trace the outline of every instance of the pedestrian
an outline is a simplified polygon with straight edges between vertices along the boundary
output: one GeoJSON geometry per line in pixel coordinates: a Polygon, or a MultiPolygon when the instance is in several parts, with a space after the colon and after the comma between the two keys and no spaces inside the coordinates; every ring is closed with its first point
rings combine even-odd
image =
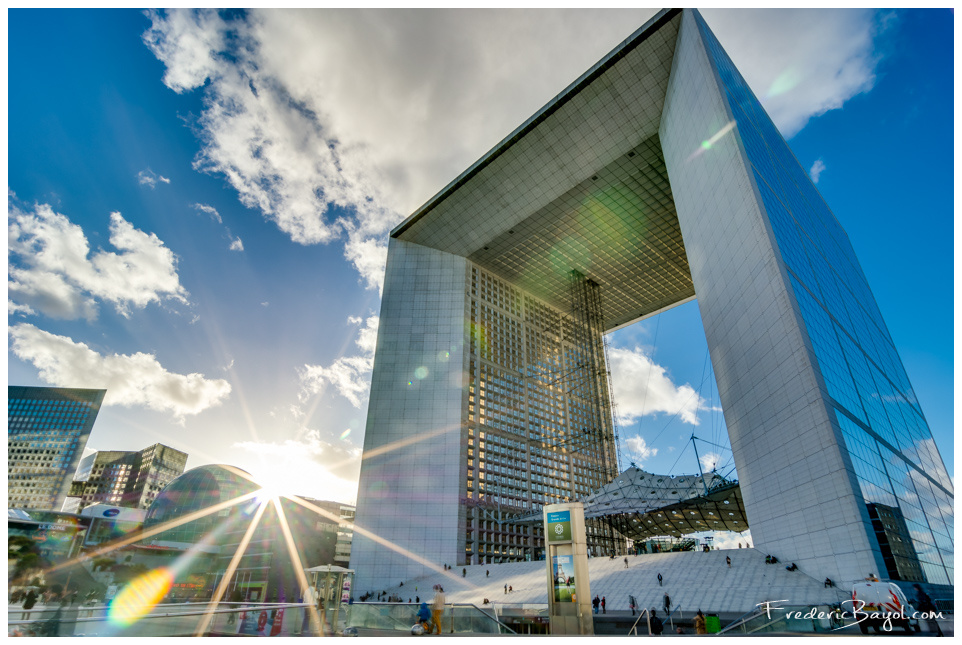
{"type": "Polygon", "coordinates": [[[670,615],[671,599],[668,593],[666,592],[663,599],[663,604],[666,616],[670,615]]]}
{"type": "Polygon", "coordinates": [[[658,619],[657,613],[655,609],[651,609],[650,614],[650,627],[652,635],[661,635],[663,632],[663,624],[659,617],[658,619]]]}
{"type": "Polygon", "coordinates": [[[466,568],[463,568],[462,572],[462,576],[463,578],[466,577],[466,568]]]}
{"type": "Polygon", "coordinates": [[[435,596],[432,605],[432,614],[434,623],[437,628],[437,634],[441,635],[441,624],[445,603],[443,588],[439,585],[435,585],[435,596]]]}
{"type": "Polygon", "coordinates": [[[421,603],[418,611],[416,615],[417,619],[417,624],[420,624],[426,633],[430,633],[430,627],[431,612],[426,602],[425,603],[421,603]]]}
{"type": "Polygon", "coordinates": [[[785,567],[787,571],[791,571],[793,572],[797,570],[798,569],[797,565],[793,562],[790,566],[785,567]]]}
{"type": "Polygon", "coordinates": [[[944,635],[936,617],[937,609],[929,595],[917,583],[912,585],[916,592],[917,596],[916,601],[916,608],[925,615],[925,618],[929,632],[936,632],[939,637],[944,635]]]}
{"type": "Polygon", "coordinates": [[[508,590],[509,593],[513,592],[513,586],[509,585],[508,590]]]}
{"type": "Polygon", "coordinates": [[[593,611],[594,614],[598,614],[599,612],[600,601],[600,597],[596,595],[592,601],[593,611]]]}
{"type": "Polygon", "coordinates": [[[486,570],[486,577],[489,577],[490,575],[490,571],[488,570],[486,570]]]}
{"type": "Polygon", "coordinates": [[[636,601],[633,595],[629,595],[629,607],[633,616],[635,615],[636,601]]]}
{"type": "Polygon", "coordinates": [[[624,558],[625,568],[629,568],[628,559],[627,557],[624,558]]]}
{"type": "Polygon", "coordinates": [[[601,605],[602,613],[606,615],[606,597],[602,597],[600,605],[601,605]]]}
{"type": "Polygon", "coordinates": [[[421,602],[419,596],[416,596],[415,598],[415,602],[418,603],[420,603],[421,602]]]}
{"type": "Polygon", "coordinates": [[[696,634],[707,634],[706,623],[705,617],[699,608],[694,619],[694,623],[696,634]]]}
{"type": "Polygon", "coordinates": [[[731,560],[730,556],[726,556],[726,563],[729,569],[730,567],[731,569],[731,560]]]}
{"type": "Polygon", "coordinates": [[[663,577],[661,573],[659,573],[657,574],[657,578],[659,585],[659,586],[663,586],[663,577]]]}
{"type": "Polygon", "coordinates": [[[504,593],[507,594],[508,592],[508,586],[506,583],[504,586],[504,593]]]}

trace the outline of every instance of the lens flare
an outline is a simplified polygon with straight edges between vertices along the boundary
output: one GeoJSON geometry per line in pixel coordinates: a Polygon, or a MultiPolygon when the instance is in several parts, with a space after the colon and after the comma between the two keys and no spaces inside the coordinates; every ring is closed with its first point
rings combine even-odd
{"type": "Polygon", "coordinates": [[[351,432],[351,428],[347,428],[340,436],[340,440],[344,440],[349,436],[351,432]]]}
{"type": "Polygon", "coordinates": [[[134,579],[124,587],[111,604],[108,615],[110,623],[123,627],[129,626],[150,612],[172,587],[174,580],[174,575],[169,569],[161,567],[148,572],[134,579]]]}
{"type": "Polygon", "coordinates": [[[427,368],[423,366],[421,366],[415,369],[414,374],[415,378],[422,380],[427,377],[429,372],[427,368]]]}

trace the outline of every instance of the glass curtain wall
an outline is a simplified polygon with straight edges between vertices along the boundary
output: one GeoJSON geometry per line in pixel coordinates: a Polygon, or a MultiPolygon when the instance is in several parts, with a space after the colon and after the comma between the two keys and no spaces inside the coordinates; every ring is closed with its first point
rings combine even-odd
{"type": "Polygon", "coordinates": [[[953,584],[953,560],[954,490],[915,394],[848,238],[793,153],[705,23],[696,12],[700,33],[718,74],[789,276],[811,343],[866,503],[892,579],[923,580],[935,584],[953,584]],[[891,546],[910,539],[910,547],[891,546]]]}

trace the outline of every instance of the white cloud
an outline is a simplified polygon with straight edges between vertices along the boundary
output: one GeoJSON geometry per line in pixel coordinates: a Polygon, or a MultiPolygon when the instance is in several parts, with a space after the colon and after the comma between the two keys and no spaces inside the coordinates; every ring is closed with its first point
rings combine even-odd
{"type": "Polygon", "coordinates": [[[209,205],[205,204],[198,203],[194,203],[193,206],[196,209],[200,211],[208,214],[212,220],[219,224],[224,223],[218,211],[213,207],[209,205]]]}
{"type": "Polygon", "coordinates": [[[874,40],[886,23],[885,16],[868,9],[851,9],[841,10],[805,9],[727,10],[709,9],[702,12],[708,24],[785,137],[789,138],[802,129],[811,118],[841,107],[849,99],[873,88],[878,60],[874,40]]]}
{"type": "Polygon", "coordinates": [[[352,503],[356,500],[358,479],[360,467],[360,450],[352,448],[347,450],[321,440],[317,430],[308,430],[301,439],[287,439],[282,442],[248,441],[234,443],[232,447],[247,451],[261,458],[258,466],[250,468],[254,481],[291,494],[352,503]]]}
{"type": "MultiPolygon", "coordinates": [[[[192,205],[196,209],[209,215],[211,220],[219,224],[223,224],[223,220],[217,209],[207,204],[195,203],[192,205]]],[[[229,250],[234,251],[243,252],[244,248],[242,240],[238,237],[234,237],[229,228],[225,227],[227,237],[230,241],[229,250]]]]}
{"type": "Polygon", "coordinates": [[[120,253],[99,250],[92,255],[83,230],[43,203],[29,213],[11,204],[8,228],[8,240],[10,257],[8,291],[15,308],[39,312],[55,318],[94,320],[97,316],[96,300],[109,301],[122,316],[129,316],[131,307],[143,309],[147,304],[168,299],[187,304],[188,293],[179,282],[174,255],[157,236],[137,230],[116,211],[110,215],[110,242],[120,253]],[[15,256],[20,258],[18,263],[12,262],[15,256]]]}
{"type": "MultiPolygon", "coordinates": [[[[206,105],[197,123],[202,143],[194,167],[224,176],[238,192],[241,203],[258,210],[299,244],[338,242],[369,288],[381,288],[387,231],[530,116],[654,14],[653,10],[591,10],[406,10],[257,10],[226,20],[215,11],[149,12],[152,24],[143,41],[166,66],[164,82],[177,93],[203,87],[206,105]]],[[[872,45],[881,23],[871,11],[780,10],[727,12],[707,10],[703,14],[787,137],[795,133],[812,117],[841,106],[849,98],[872,87],[876,60],[872,45]]]]}
{"type": "Polygon", "coordinates": [[[170,184],[170,179],[156,173],[149,169],[141,171],[137,174],[138,182],[142,185],[146,185],[152,189],[155,188],[158,182],[170,184]]]}
{"type": "Polygon", "coordinates": [[[153,410],[170,412],[177,418],[197,414],[220,403],[230,395],[231,387],[227,380],[207,379],[201,373],[179,374],[168,372],[152,354],[113,355],[103,356],[82,343],[41,330],[24,322],[9,330],[13,353],[22,360],[32,363],[38,370],[41,379],[55,386],[97,388],[107,388],[103,405],[142,406],[153,410]]]}
{"type": "Polygon", "coordinates": [[[659,449],[649,447],[641,436],[636,435],[628,438],[625,442],[634,458],[633,460],[636,464],[640,465],[649,458],[657,455],[659,449]]]}
{"type": "Polygon", "coordinates": [[[611,347],[609,353],[613,396],[616,403],[619,423],[629,424],[642,417],[661,413],[678,416],[684,423],[699,425],[698,410],[707,409],[707,402],[688,384],[679,386],[672,382],[665,368],[656,364],[639,348],[630,349],[611,347]]]}
{"type": "Polygon", "coordinates": [[[812,182],[817,184],[819,180],[821,174],[826,168],[826,167],[822,159],[817,159],[812,166],[809,172],[812,182]]]}
{"type": "Polygon", "coordinates": [[[744,548],[748,548],[752,541],[750,529],[740,533],[730,532],[713,532],[712,546],[716,549],[737,549],[739,544],[744,548]]]}
{"type": "MultiPolygon", "coordinates": [[[[300,397],[303,401],[307,396],[323,394],[330,385],[356,408],[360,409],[370,387],[370,377],[373,364],[379,318],[373,315],[366,320],[365,325],[359,332],[355,343],[361,352],[359,355],[339,357],[330,366],[306,365],[298,372],[302,388],[300,397]]],[[[353,325],[360,321],[355,317],[351,317],[347,320],[353,325]]]]}
{"type": "Polygon", "coordinates": [[[716,470],[721,464],[721,455],[716,452],[708,452],[700,456],[699,459],[703,472],[707,473],[716,470]]]}

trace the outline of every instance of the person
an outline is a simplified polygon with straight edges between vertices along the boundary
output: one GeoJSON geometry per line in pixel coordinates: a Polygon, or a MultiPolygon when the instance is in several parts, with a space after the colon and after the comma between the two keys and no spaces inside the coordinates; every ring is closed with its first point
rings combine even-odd
{"type": "Polygon", "coordinates": [[[729,569],[730,567],[731,569],[731,560],[730,556],[726,556],[726,563],[729,569]]]}
{"type": "Polygon", "coordinates": [[[699,608],[694,619],[694,623],[696,634],[707,634],[706,622],[705,617],[699,608]]]}
{"type": "Polygon", "coordinates": [[[866,576],[866,581],[874,582],[878,582],[879,578],[873,573],[869,573],[867,577],[866,576]]]}
{"type": "Polygon", "coordinates": [[[22,620],[27,620],[29,616],[29,610],[35,606],[38,596],[38,594],[32,589],[30,589],[25,596],[24,601],[22,606],[25,611],[22,615],[22,620]]]}
{"type": "Polygon", "coordinates": [[[657,574],[657,578],[659,585],[659,586],[663,586],[663,577],[661,573],[659,573],[657,574]]]}
{"type": "Polygon", "coordinates": [[[625,568],[629,568],[628,559],[627,557],[624,558],[625,568]]]}
{"type": "Polygon", "coordinates": [[[602,597],[601,600],[600,606],[603,614],[606,614],[606,597],[602,597]]]}
{"type": "Polygon", "coordinates": [[[507,594],[508,592],[508,586],[506,583],[504,586],[504,593],[507,594]]]}
{"type": "Polygon", "coordinates": [[[441,635],[441,624],[445,603],[443,588],[439,585],[434,585],[435,595],[433,602],[432,609],[433,620],[437,629],[437,634],[441,635]]]}
{"type": "Polygon", "coordinates": [[[594,614],[598,614],[599,612],[600,601],[600,597],[596,595],[592,601],[593,611],[594,614]]]}
{"type": "Polygon", "coordinates": [[[666,592],[663,599],[663,604],[666,616],[670,615],[671,599],[668,593],[666,592]]]}
{"type": "Polygon", "coordinates": [[[463,578],[466,577],[466,568],[463,568],[462,572],[462,576],[463,578]]]}
{"type": "Polygon", "coordinates": [[[931,598],[921,587],[918,583],[912,585],[917,595],[915,604],[918,611],[923,612],[926,616],[928,631],[937,633],[937,636],[944,636],[938,621],[935,617],[937,609],[931,598]]]}
{"type": "Polygon", "coordinates": [[[513,586],[509,585],[508,587],[508,591],[509,593],[513,592],[513,586]]]}
{"type": "Polygon", "coordinates": [[[633,617],[635,614],[636,602],[634,597],[633,595],[629,595],[629,607],[633,617]]]}
{"type": "Polygon", "coordinates": [[[785,567],[787,571],[795,571],[799,568],[797,566],[794,562],[789,566],[785,567]]]}
{"type": "Polygon", "coordinates": [[[486,577],[489,577],[490,575],[490,571],[488,570],[486,570],[486,577]]]}
{"type": "Polygon", "coordinates": [[[658,619],[657,613],[655,609],[651,609],[650,614],[650,626],[652,635],[661,635],[663,632],[663,624],[659,617],[658,619]]]}
{"type": "Polygon", "coordinates": [[[827,576],[824,582],[824,587],[826,588],[830,588],[835,586],[833,581],[829,578],[827,576]]]}
{"type": "Polygon", "coordinates": [[[425,633],[431,633],[431,626],[430,622],[431,618],[431,612],[426,602],[422,602],[416,615],[417,623],[421,625],[424,629],[425,633]]]}

